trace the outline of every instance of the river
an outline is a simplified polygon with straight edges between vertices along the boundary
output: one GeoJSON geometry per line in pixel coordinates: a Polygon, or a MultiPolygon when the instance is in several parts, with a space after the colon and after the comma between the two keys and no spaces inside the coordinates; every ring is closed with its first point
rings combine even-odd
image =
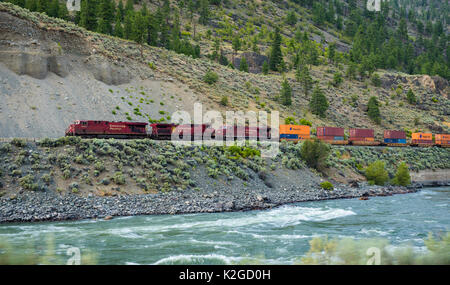
{"type": "Polygon", "coordinates": [[[69,248],[78,247],[82,254],[88,250],[95,253],[99,264],[237,264],[255,258],[269,264],[291,264],[308,251],[310,239],[319,236],[326,236],[333,238],[352,237],[356,239],[377,238],[387,239],[393,245],[406,243],[418,249],[424,249],[424,239],[429,233],[440,234],[447,232],[450,227],[449,205],[450,199],[450,187],[424,189],[416,193],[383,197],[372,197],[368,200],[348,199],[308,202],[288,205],[268,210],[244,212],[200,214],[123,217],[110,220],[98,220],[5,224],[0,224],[0,238],[5,239],[16,248],[24,248],[31,245],[42,253],[47,249],[47,241],[51,239],[57,255],[65,260],[69,248]]]}

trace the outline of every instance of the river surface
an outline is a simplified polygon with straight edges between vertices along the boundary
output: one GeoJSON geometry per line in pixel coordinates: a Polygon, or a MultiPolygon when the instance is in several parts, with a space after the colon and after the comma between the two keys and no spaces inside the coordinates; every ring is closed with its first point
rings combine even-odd
{"type": "Polygon", "coordinates": [[[82,254],[88,250],[95,253],[99,264],[236,264],[255,258],[269,264],[291,264],[308,251],[310,239],[319,236],[327,236],[333,238],[352,237],[356,239],[377,238],[387,239],[393,245],[407,244],[424,249],[424,239],[429,233],[440,234],[447,232],[450,228],[449,204],[450,200],[450,187],[424,189],[416,193],[383,197],[373,197],[366,201],[351,199],[309,202],[287,205],[269,210],[245,212],[177,215],[123,217],[110,220],[92,220],[11,224],[0,224],[0,239],[5,239],[16,248],[24,248],[31,245],[44,253],[47,248],[47,242],[51,239],[57,255],[62,258],[67,258],[68,249],[74,247],[79,248],[82,254]]]}

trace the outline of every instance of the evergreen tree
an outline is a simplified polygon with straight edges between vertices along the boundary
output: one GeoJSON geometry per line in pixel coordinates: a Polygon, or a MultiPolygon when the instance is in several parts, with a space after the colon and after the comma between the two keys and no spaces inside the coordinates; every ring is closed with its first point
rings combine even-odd
{"type": "Polygon", "coordinates": [[[265,75],[267,75],[269,71],[269,63],[268,65],[267,61],[264,61],[263,65],[262,66],[262,73],[265,75]]]}
{"type": "Polygon", "coordinates": [[[48,12],[48,16],[57,18],[58,17],[59,7],[59,0],[50,0],[48,6],[47,10],[48,12]]]}
{"type": "Polygon", "coordinates": [[[297,81],[302,85],[303,93],[304,91],[305,96],[307,96],[309,92],[312,88],[313,81],[311,75],[310,77],[309,69],[306,67],[308,66],[300,66],[297,68],[296,77],[297,81]]]}
{"type": "Polygon", "coordinates": [[[116,23],[117,21],[117,17],[119,17],[120,21],[123,21],[124,17],[125,10],[123,4],[123,2],[124,1],[120,0],[117,7],[116,14],[116,23]]]}
{"type": "Polygon", "coordinates": [[[96,0],[83,0],[81,1],[80,20],[80,25],[85,28],[92,31],[95,31],[97,26],[97,16],[96,12],[97,8],[97,4],[96,0]]]}
{"type": "Polygon", "coordinates": [[[233,55],[233,65],[234,63],[234,57],[241,48],[241,43],[239,35],[236,34],[233,38],[232,43],[232,47],[234,52],[233,55]]]}
{"type": "Polygon", "coordinates": [[[280,94],[281,103],[286,106],[290,106],[292,103],[292,89],[288,82],[286,77],[282,83],[282,88],[280,94]]]}
{"type": "Polygon", "coordinates": [[[296,24],[298,20],[296,15],[295,11],[291,10],[288,13],[288,14],[286,18],[286,23],[292,26],[296,24]]]}
{"type": "Polygon", "coordinates": [[[200,0],[200,15],[199,22],[204,25],[208,24],[209,18],[209,1],[207,0],[200,0]]]}
{"type": "Polygon", "coordinates": [[[125,7],[125,17],[127,13],[129,11],[134,11],[134,5],[133,0],[127,0],[125,7]]]}
{"type": "Polygon", "coordinates": [[[416,102],[416,97],[413,91],[411,90],[413,89],[409,89],[407,93],[407,100],[409,103],[410,104],[415,104],[416,102]]]}
{"type": "Polygon", "coordinates": [[[327,109],[328,109],[329,105],[327,99],[325,95],[318,85],[315,86],[309,105],[312,113],[322,117],[325,117],[327,109]]]}
{"type": "Polygon", "coordinates": [[[124,21],[124,32],[123,34],[125,39],[132,39],[134,17],[134,15],[133,11],[127,10],[126,13],[124,21]]]}
{"type": "Polygon", "coordinates": [[[270,70],[277,71],[282,71],[284,66],[283,57],[281,50],[281,45],[282,39],[280,33],[280,31],[278,27],[276,27],[274,37],[274,39],[272,43],[270,57],[269,62],[269,66],[270,70]]]}
{"type": "Polygon", "coordinates": [[[373,96],[369,99],[368,106],[368,116],[375,122],[379,124],[381,121],[381,117],[379,107],[379,103],[376,97],[374,96],[373,96]]]}
{"type": "Polygon", "coordinates": [[[402,162],[398,167],[394,178],[393,180],[393,184],[395,185],[406,186],[410,184],[411,184],[411,179],[408,167],[405,162],[402,162]]]}
{"type": "Polygon", "coordinates": [[[382,161],[378,160],[370,164],[369,165],[365,170],[365,175],[370,184],[373,185],[373,184],[382,186],[388,181],[389,177],[388,173],[385,169],[385,163],[382,161]]]}
{"type": "Polygon", "coordinates": [[[37,0],[37,5],[36,10],[37,12],[46,13],[48,9],[48,0],[37,0]]]}
{"type": "Polygon", "coordinates": [[[156,15],[151,15],[148,22],[148,32],[147,43],[152,46],[157,46],[158,42],[158,34],[159,28],[158,17],[157,19],[156,15]]]}
{"type": "Polygon", "coordinates": [[[25,7],[27,9],[33,12],[37,11],[37,0],[26,0],[25,7]]]}
{"type": "Polygon", "coordinates": [[[249,68],[245,57],[242,57],[240,63],[239,70],[241,71],[248,72],[249,70],[249,68]]]}
{"type": "Polygon", "coordinates": [[[132,31],[132,39],[138,43],[140,45],[141,57],[143,57],[143,45],[147,38],[147,26],[146,19],[143,15],[141,11],[139,11],[135,14],[135,18],[133,22],[132,31]]]}
{"type": "Polygon", "coordinates": [[[117,16],[114,28],[114,36],[121,38],[125,37],[124,36],[124,30],[119,16],[118,18],[117,16]]]}
{"type": "Polygon", "coordinates": [[[66,4],[65,2],[61,2],[60,4],[59,2],[58,13],[58,17],[62,19],[67,20],[69,19],[69,10],[68,12],[66,4]]]}
{"type": "Polygon", "coordinates": [[[333,63],[334,61],[335,63],[336,51],[336,44],[337,43],[333,42],[329,44],[328,51],[328,57],[329,61],[333,63]]]}

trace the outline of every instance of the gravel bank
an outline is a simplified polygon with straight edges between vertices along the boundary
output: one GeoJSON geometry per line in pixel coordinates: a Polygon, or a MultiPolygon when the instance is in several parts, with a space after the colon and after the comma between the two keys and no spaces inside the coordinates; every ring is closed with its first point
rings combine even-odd
{"type": "Polygon", "coordinates": [[[229,193],[221,193],[217,191],[197,191],[193,190],[175,191],[163,194],[126,195],[111,197],[105,197],[93,196],[83,197],[73,194],[62,195],[51,192],[25,192],[13,198],[0,198],[0,222],[24,222],[70,220],[100,218],[110,218],[116,216],[146,215],[153,214],[174,214],[234,211],[242,211],[271,208],[284,204],[306,201],[377,196],[386,196],[396,194],[403,194],[417,191],[416,188],[364,186],[359,188],[343,187],[328,191],[316,188],[286,187],[284,191],[274,190],[263,190],[265,191],[236,189],[229,193]]]}

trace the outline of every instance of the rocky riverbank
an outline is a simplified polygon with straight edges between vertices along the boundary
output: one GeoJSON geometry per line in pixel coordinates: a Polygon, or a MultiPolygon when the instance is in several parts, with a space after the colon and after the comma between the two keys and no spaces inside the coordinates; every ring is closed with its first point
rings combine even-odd
{"type": "Polygon", "coordinates": [[[321,173],[307,166],[301,154],[302,144],[281,143],[276,157],[262,157],[258,149],[249,147],[226,147],[184,146],[162,141],[140,140],[84,140],[68,137],[57,139],[45,139],[35,142],[16,139],[9,142],[0,142],[0,222],[36,221],[81,219],[150,214],[168,214],[251,210],[269,208],[288,203],[316,200],[378,196],[411,192],[418,187],[407,188],[368,186],[363,175],[365,167],[377,159],[388,161],[388,174],[392,179],[397,164],[404,160],[411,169],[423,169],[430,161],[445,174],[450,167],[449,151],[437,148],[429,149],[355,148],[331,149],[327,162],[326,171],[321,173]],[[332,182],[333,190],[323,190],[321,184],[326,181],[332,182]]]}
{"type": "Polygon", "coordinates": [[[259,209],[266,209],[289,203],[330,199],[357,198],[365,200],[372,196],[389,196],[395,194],[403,194],[418,191],[414,188],[396,187],[364,186],[356,188],[342,186],[330,191],[318,188],[288,187],[282,191],[274,190],[256,190],[229,189],[223,192],[213,191],[197,191],[193,190],[177,191],[166,193],[134,195],[123,195],[112,197],[101,197],[92,195],[85,197],[69,193],[65,195],[49,192],[26,192],[15,197],[0,198],[0,222],[27,222],[86,219],[109,219],[115,216],[198,213],[206,213],[230,211],[245,211],[259,209]]]}

